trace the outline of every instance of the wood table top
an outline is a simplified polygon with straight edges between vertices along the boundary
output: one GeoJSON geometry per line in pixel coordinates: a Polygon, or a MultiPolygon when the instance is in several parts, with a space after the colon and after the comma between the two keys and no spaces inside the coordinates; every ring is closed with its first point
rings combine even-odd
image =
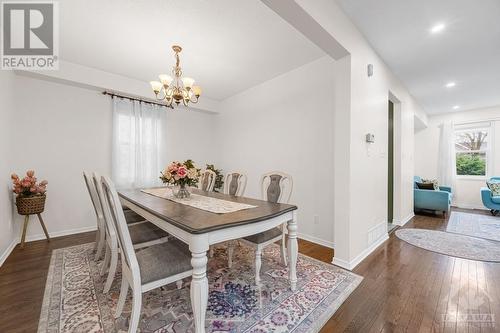
{"type": "Polygon", "coordinates": [[[159,218],[164,220],[192,234],[199,234],[245,224],[258,222],[282,215],[286,213],[298,209],[295,205],[275,203],[243,197],[239,197],[213,192],[208,192],[193,188],[189,188],[190,193],[212,197],[224,200],[253,205],[258,207],[229,213],[219,214],[210,212],[145,193],[138,189],[123,190],[117,191],[120,197],[136,205],[159,218]]]}

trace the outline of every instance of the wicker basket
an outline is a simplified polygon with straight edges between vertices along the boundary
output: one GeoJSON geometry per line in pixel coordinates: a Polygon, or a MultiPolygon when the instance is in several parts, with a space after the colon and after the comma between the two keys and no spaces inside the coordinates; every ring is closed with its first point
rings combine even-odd
{"type": "Polygon", "coordinates": [[[46,195],[35,195],[37,196],[26,197],[20,196],[16,198],[16,202],[17,210],[20,215],[25,215],[38,214],[43,212],[44,210],[46,195]]]}

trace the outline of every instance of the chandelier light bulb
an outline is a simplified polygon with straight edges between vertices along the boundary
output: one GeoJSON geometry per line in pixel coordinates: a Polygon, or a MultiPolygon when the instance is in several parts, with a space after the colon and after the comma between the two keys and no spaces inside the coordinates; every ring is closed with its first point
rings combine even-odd
{"type": "Polygon", "coordinates": [[[156,95],[157,94],[160,92],[160,91],[162,87],[162,83],[158,81],[151,81],[150,84],[152,88],[156,95]]]}
{"type": "Polygon", "coordinates": [[[198,97],[200,96],[202,91],[200,86],[193,86],[192,89],[194,95],[198,97]]]}
{"type": "Polygon", "coordinates": [[[191,78],[187,77],[185,77],[181,79],[184,87],[187,89],[191,89],[194,84],[195,80],[191,78]]]}

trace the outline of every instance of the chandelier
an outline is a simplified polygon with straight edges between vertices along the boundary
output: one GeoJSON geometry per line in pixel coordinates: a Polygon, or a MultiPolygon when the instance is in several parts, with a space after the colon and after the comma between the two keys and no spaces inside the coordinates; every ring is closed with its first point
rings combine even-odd
{"type": "Polygon", "coordinates": [[[160,81],[151,81],[150,83],[157,100],[163,101],[167,106],[171,107],[174,102],[177,106],[182,102],[186,107],[190,103],[197,103],[201,94],[201,88],[194,85],[195,79],[187,77],[182,77],[182,71],[180,64],[179,54],[182,49],[180,46],[174,45],[172,48],[175,54],[176,63],[172,70],[173,77],[166,74],[159,75],[160,81]]]}

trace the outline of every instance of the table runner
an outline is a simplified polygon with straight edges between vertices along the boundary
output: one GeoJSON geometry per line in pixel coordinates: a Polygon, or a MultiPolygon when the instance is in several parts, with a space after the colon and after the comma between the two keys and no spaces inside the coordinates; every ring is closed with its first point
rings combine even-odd
{"type": "Polygon", "coordinates": [[[199,209],[220,214],[229,213],[252,208],[256,208],[257,206],[229,201],[221,199],[191,193],[189,199],[179,199],[173,196],[171,188],[153,188],[151,189],[141,189],[142,192],[189,206],[199,209]]]}

